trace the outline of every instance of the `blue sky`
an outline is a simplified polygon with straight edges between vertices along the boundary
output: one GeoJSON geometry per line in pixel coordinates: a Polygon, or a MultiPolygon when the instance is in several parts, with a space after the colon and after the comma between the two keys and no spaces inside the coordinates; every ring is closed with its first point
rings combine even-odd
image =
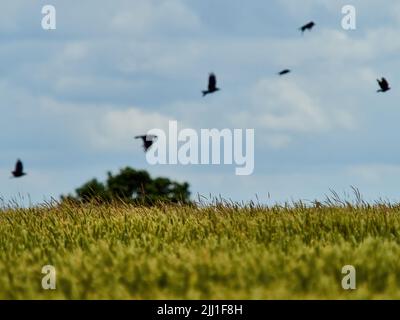
{"type": "Polygon", "coordinates": [[[255,199],[255,194],[263,202],[323,198],[332,188],[342,195],[355,185],[368,200],[387,199],[400,201],[400,152],[397,147],[400,115],[399,98],[400,2],[387,0],[384,6],[378,0],[340,1],[254,0],[246,2],[235,0],[180,0],[50,1],[14,1],[2,1],[0,8],[0,194],[5,200],[21,195],[37,202],[71,192],[92,177],[104,179],[108,170],[115,172],[126,166],[149,170],[150,174],[190,182],[192,194],[218,195],[238,201],[255,199]],[[169,120],[178,120],[181,128],[254,128],[256,137],[255,170],[253,176],[234,176],[234,168],[229,166],[148,166],[139,142],[131,138],[153,128],[166,128],[169,120]],[[57,31],[44,31],[41,27],[41,9],[44,4],[53,4],[57,10],[57,31]],[[341,7],[351,3],[357,8],[357,31],[346,31],[341,28],[341,7]],[[204,99],[200,96],[210,71],[217,73],[222,92],[204,99]],[[8,179],[17,157],[23,159],[29,175],[19,180],[8,179]],[[394,90],[378,96],[376,78],[386,76],[394,90]],[[302,37],[297,28],[312,19],[317,23],[316,29],[302,37]],[[275,73],[285,68],[292,68],[294,73],[279,79],[275,73]]]}

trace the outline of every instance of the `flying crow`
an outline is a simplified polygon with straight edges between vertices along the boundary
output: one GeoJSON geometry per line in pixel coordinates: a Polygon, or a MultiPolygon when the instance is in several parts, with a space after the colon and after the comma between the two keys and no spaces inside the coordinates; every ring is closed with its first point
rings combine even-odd
{"type": "Polygon", "coordinates": [[[207,95],[207,94],[211,94],[215,92],[220,90],[221,89],[217,88],[217,81],[216,77],[214,73],[212,73],[209,75],[208,90],[204,91],[202,91],[203,95],[203,97],[207,95]]]}
{"type": "Polygon", "coordinates": [[[307,30],[311,31],[311,30],[315,25],[316,24],[312,21],[299,28],[299,30],[303,33],[307,30]]]}
{"type": "Polygon", "coordinates": [[[157,140],[157,136],[151,135],[144,135],[142,136],[136,136],[135,139],[142,139],[143,143],[143,147],[145,152],[147,152],[150,148],[156,141],[157,140]]]}
{"type": "Polygon", "coordinates": [[[23,172],[23,163],[18,159],[15,166],[15,170],[11,172],[14,178],[19,178],[27,174],[23,172]]]}
{"type": "Polygon", "coordinates": [[[390,90],[391,88],[390,89],[388,81],[384,78],[380,79],[382,80],[377,79],[377,81],[381,89],[376,92],[386,92],[390,90]]]}
{"type": "Polygon", "coordinates": [[[282,76],[287,74],[291,72],[291,70],[289,69],[285,69],[281,71],[277,74],[281,76],[282,76]]]}

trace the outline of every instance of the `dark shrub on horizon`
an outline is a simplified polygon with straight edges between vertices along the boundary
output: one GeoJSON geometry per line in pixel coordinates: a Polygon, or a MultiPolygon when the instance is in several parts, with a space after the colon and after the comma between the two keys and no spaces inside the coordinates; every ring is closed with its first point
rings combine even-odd
{"type": "Polygon", "coordinates": [[[114,175],[109,171],[106,183],[99,182],[97,179],[90,180],[75,190],[75,195],[60,196],[62,201],[66,201],[84,203],[94,202],[101,203],[108,203],[118,201],[122,201],[126,203],[130,203],[144,205],[153,205],[160,202],[173,203],[181,203],[185,204],[190,203],[190,197],[189,184],[185,182],[181,183],[176,182],[164,177],[152,178],[146,170],[136,170],[129,167],[120,170],[118,174],[114,175]]]}

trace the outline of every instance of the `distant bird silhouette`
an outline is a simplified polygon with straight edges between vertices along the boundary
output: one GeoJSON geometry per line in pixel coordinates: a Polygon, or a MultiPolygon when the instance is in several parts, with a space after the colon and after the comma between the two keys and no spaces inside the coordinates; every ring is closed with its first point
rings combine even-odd
{"type": "Polygon", "coordinates": [[[390,89],[388,81],[384,78],[380,79],[382,80],[377,79],[377,81],[381,89],[380,89],[376,92],[386,92],[390,90],[391,88],[390,89]]]}
{"type": "Polygon", "coordinates": [[[145,152],[147,152],[156,141],[158,137],[154,135],[144,135],[142,136],[136,136],[135,139],[142,139],[143,143],[143,147],[145,152]]]}
{"type": "Polygon", "coordinates": [[[281,71],[277,74],[281,76],[282,76],[287,74],[291,72],[291,70],[289,69],[285,69],[281,71]]]}
{"type": "Polygon", "coordinates": [[[19,178],[26,175],[27,174],[23,172],[23,163],[18,159],[15,166],[15,170],[11,172],[14,178],[19,178]]]}
{"type": "Polygon", "coordinates": [[[220,90],[221,89],[217,88],[217,81],[216,77],[214,73],[212,73],[209,75],[208,90],[204,91],[202,91],[203,95],[203,97],[207,95],[207,94],[211,94],[215,92],[220,90]]]}
{"type": "Polygon", "coordinates": [[[315,23],[312,21],[299,28],[299,30],[303,33],[307,30],[311,31],[314,26],[315,26],[315,23]]]}

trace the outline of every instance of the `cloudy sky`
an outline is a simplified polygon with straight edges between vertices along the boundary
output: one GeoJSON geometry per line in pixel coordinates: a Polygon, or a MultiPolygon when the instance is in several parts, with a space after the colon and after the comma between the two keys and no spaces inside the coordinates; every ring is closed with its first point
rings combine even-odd
{"type": "Polygon", "coordinates": [[[358,187],[367,200],[387,199],[400,201],[400,153],[398,149],[400,102],[400,3],[396,0],[385,0],[385,6],[378,0],[331,1],[325,0],[252,0],[245,3],[241,0],[121,0],[41,1],[7,0],[0,3],[0,195],[4,199],[22,196],[36,202],[70,192],[91,178],[104,179],[108,170],[115,172],[126,166],[147,170],[154,176],[166,176],[179,181],[189,181],[193,194],[218,195],[241,202],[257,198],[263,202],[322,198],[332,189],[341,194],[351,191],[350,186],[358,187]],[[153,128],[166,128],[169,120],[178,120],[180,128],[255,129],[255,170],[252,176],[235,177],[234,166],[148,166],[139,141],[132,138],[153,128]],[[342,7],[350,2],[357,8],[357,31],[346,31],[341,28],[342,7]],[[50,3],[57,9],[57,30],[47,32],[41,28],[42,6],[50,3]],[[201,95],[210,71],[217,73],[221,92],[203,99],[201,95]],[[8,179],[17,157],[23,159],[29,175],[19,180],[8,179]],[[386,76],[394,89],[386,94],[377,94],[376,78],[386,76]],[[318,27],[302,36],[298,27],[313,19],[318,27]],[[293,74],[280,78],[275,74],[283,68],[292,68],[293,74]]]}

